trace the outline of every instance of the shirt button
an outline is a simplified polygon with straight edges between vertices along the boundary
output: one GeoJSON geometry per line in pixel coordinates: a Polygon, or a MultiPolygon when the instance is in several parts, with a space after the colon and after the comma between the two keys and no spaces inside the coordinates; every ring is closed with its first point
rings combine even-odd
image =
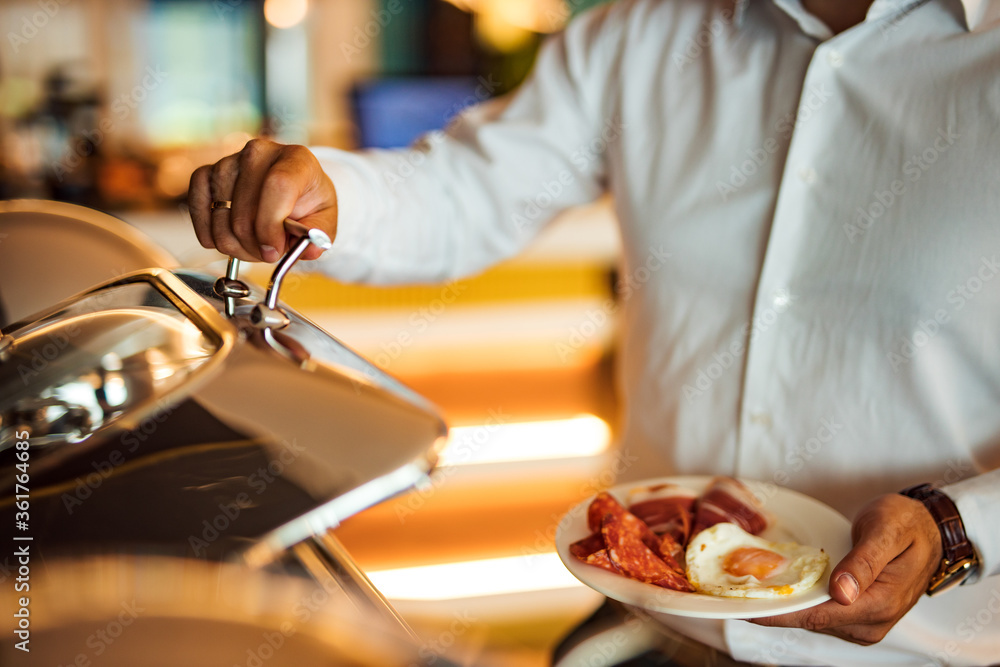
{"type": "Polygon", "coordinates": [[[762,411],[755,411],[749,414],[749,419],[752,424],[758,425],[764,428],[770,428],[772,424],[771,415],[762,411]]]}
{"type": "Polygon", "coordinates": [[[815,169],[810,167],[805,167],[800,169],[798,173],[799,177],[804,183],[808,184],[812,184],[816,182],[817,178],[817,173],[815,169]]]}
{"type": "Polygon", "coordinates": [[[775,308],[781,310],[786,308],[791,303],[792,299],[790,292],[784,288],[778,288],[772,294],[772,303],[775,308]]]}
{"type": "Polygon", "coordinates": [[[839,68],[844,62],[844,58],[841,52],[834,50],[830,50],[827,54],[827,59],[830,66],[834,68],[839,68]]]}

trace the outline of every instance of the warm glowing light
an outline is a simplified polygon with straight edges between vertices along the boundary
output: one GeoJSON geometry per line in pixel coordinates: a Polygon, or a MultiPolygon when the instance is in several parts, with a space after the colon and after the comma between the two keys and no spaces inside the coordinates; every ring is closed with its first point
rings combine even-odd
{"type": "Polygon", "coordinates": [[[516,50],[524,46],[533,33],[552,33],[564,27],[571,13],[566,0],[447,0],[458,8],[476,15],[476,32],[483,41],[499,51],[508,52],[516,50]]]}
{"type": "Polygon", "coordinates": [[[477,13],[474,25],[476,34],[483,43],[502,53],[508,53],[516,51],[528,43],[532,35],[530,30],[514,24],[509,21],[499,12],[487,9],[477,13]]]}
{"type": "Polygon", "coordinates": [[[394,600],[442,600],[580,587],[581,583],[571,575],[554,552],[511,557],[451,563],[370,572],[369,576],[376,587],[388,598],[394,600]]]}
{"type": "Polygon", "coordinates": [[[610,445],[611,436],[610,429],[606,422],[594,415],[581,415],[568,419],[513,423],[501,423],[497,420],[482,425],[455,427],[451,428],[449,442],[441,457],[441,465],[456,465],[571,458],[593,456],[604,453],[610,445]]]}
{"type": "Polygon", "coordinates": [[[265,0],[264,7],[264,12],[265,18],[270,25],[281,29],[293,27],[304,19],[308,9],[308,0],[265,0]]]}
{"type": "Polygon", "coordinates": [[[156,176],[156,183],[159,190],[169,197],[178,197],[187,191],[191,176],[196,166],[192,160],[184,155],[174,155],[166,158],[159,165],[156,176]]]}

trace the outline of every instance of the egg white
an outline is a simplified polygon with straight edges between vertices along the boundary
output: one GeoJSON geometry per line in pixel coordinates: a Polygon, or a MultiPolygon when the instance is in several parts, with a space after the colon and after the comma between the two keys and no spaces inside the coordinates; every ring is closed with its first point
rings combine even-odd
{"type": "Polygon", "coordinates": [[[818,582],[829,564],[829,557],[822,549],[790,542],[784,543],[774,543],[748,533],[733,523],[719,523],[702,531],[691,540],[686,551],[686,571],[688,580],[698,592],[718,596],[774,599],[797,595],[810,589],[818,582]],[[762,581],[751,575],[736,577],[724,571],[723,564],[730,553],[741,547],[753,547],[775,552],[787,559],[787,565],[762,581]]]}

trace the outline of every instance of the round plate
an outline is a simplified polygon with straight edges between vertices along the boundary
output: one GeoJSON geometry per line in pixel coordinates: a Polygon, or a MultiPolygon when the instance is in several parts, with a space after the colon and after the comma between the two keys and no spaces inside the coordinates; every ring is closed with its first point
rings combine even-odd
{"type": "MultiPolygon", "coordinates": [[[[587,509],[594,497],[589,498],[572,509],[560,522],[556,536],[556,545],[559,556],[571,573],[586,585],[615,600],[652,611],[683,616],[706,618],[736,618],[743,619],[771,616],[809,608],[831,598],[828,594],[830,571],[851,549],[851,523],[836,510],[808,496],[771,484],[742,480],[763,502],[765,510],[774,522],[761,536],[772,541],[791,541],[824,549],[830,557],[830,564],[820,581],[811,589],[801,594],[781,599],[729,598],[675,591],[637,581],[579,561],[569,553],[569,545],[591,534],[587,525],[587,509]]],[[[637,487],[661,484],[675,484],[686,487],[700,494],[714,478],[709,476],[661,478],[619,485],[607,491],[624,504],[630,490],[637,487]]]]}

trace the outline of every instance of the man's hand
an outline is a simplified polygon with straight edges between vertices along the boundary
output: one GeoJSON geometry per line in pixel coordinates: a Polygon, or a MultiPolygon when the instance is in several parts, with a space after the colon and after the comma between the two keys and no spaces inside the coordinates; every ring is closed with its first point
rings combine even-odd
{"type": "MultiPolygon", "coordinates": [[[[332,183],[313,154],[302,146],[280,144],[264,139],[253,139],[238,153],[225,157],[213,165],[202,166],[193,173],[190,184],[188,202],[195,232],[201,245],[244,260],[274,262],[285,252],[286,240],[283,225],[284,218],[292,218],[311,228],[319,228],[334,238],[337,225],[337,197],[332,183]],[[231,201],[231,209],[211,209],[212,201],[231,201]]],[[[323,251],[311,245],[303,255],[303,259],[316,259],[323,251]]]]}
{"type": "Polygon", "coordinates": [[[858,644],[869,645],[880,641],[925,592],[931,577],[938,569],[942,556],[940,532],[930,513],[921,502],[898,494],[890,494],[875,499],[858,514],[852,528],[853,549],[833,570],[830,583],[831,600],[806,610],[779,616],[756,619],[751,622],[766,626],[797,627],[833,635],[858,644]]]}

